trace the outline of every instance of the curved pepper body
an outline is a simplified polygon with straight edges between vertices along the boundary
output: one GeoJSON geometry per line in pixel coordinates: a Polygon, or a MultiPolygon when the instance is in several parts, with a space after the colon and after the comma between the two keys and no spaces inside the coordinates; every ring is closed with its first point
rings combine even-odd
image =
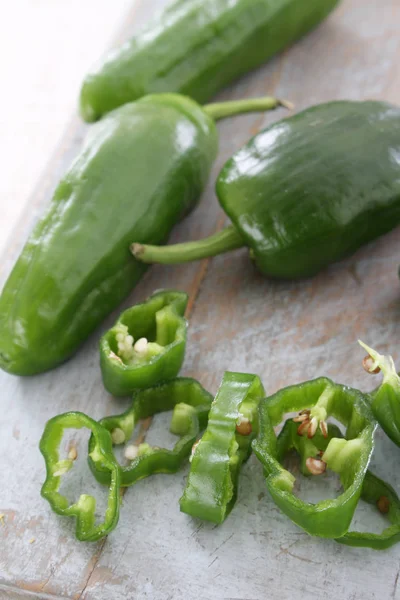
{"type": "Polygon", "coordinates": [[[400,129],[400,109],[382,102],[359,102],[339,101],[316,106],[275,124],[257,135],[227,162],[218,179],[217,190],[221,205],[246,243],[251,249],[257,266],[265,275],[282,278],[296,278],[312,276],[326,266],[356,251],[360,246],[389,231],[400,222],[400,153],[399,149],[400,129]]]}
{"type": "Polygon", "coordinates": [[[192,209],[201,194],[217,151],[217,134],[215,124],[195,102],[173,94],[147,97],[112,112],[89,132],[81,152],[57,188],[51,203],[26,244],[5,286],[0,299],[0,367],[14,374],[29,375],[52,368],[72,355],[89,334],[129,293],[144,273],[146,267],[131,258],[128,243],[133,239],[159,243],[166,240],[174,224],[192,209]]]}
{"type": "Polygon", "coordinates": [[[177,0],[139,34],[119,48],[113,50],[86,78],[82,88],[80,101],[82,118],[93,122],[106,112],[149,93],[178,92],[188,95],[200,102],[205,102],[234,79],[263,63],[321,22],[337,4],[337,0],[177,0]]]}

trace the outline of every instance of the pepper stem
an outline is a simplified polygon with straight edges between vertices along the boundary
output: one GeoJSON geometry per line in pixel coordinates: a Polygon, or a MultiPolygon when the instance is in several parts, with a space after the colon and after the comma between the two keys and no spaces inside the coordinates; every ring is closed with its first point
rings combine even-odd
{"type": "Polygon", "coordinates": [[[132,243],[130,249],[135,258],[144,263],[177,264],[199,260],[218,255],[247,245],[234,226],[230,225],[224,229],[202,240],[177,244],[173,245],[161,246],[144,245],[139,243],[132,243]]]}
{"type": "Polygon", "coordinates": [[[208,115],[216,121],[222,119],[240,114],[255,112],[261,112],[273,110],[279,107],[284,107],[289,110],[293,110],[294,106],[291,102],[270,97],[260,97],[262,98],[257,98],[229,101],[218,103],[212,103],[204,106],[203,109],[208,115]]]}

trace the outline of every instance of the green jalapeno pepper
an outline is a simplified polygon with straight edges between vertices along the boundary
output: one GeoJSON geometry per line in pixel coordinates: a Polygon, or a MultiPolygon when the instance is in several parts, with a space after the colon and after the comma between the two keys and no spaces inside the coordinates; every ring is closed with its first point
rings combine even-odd
{"type": "Polygon", "coordinates": [[[98,423],[83,413],[79,412],[69,412],[56,416],[48,421],[40,442],[40,450],[44,458],[46,466],[46,478],[41,491],[42,496],[48,501],[54,512],[60,515],[76,517],[76,538],[81,541],[97,541],[112,531],[118,523],[120,503],[120,470],[112,449],[111,434],[98,423]],[[95,524],[95,513],[96,501],[94,497],[83,493],[77,502],[71,505],[66,497],[59,493],[61,478],[72,466],[75,455],[60,460],[59,448],[65,429],[71,428],[78,429],[83,427],[90,429],[92,433],[92,445],[91,449],[97,463],[108,476],[109,492],[108,502],[104,522],[98,525],[95,524]]]}
{"type": "Polygon", "coordinates": [[[306,33],[324,19],[337,4],[338,0],[194,0],[177,0],[140,33],[119,48],[113,50],[86,78],[82,87],[80,99],[81,114],[85,120],[92,121],[118,106],[154,92],[180,92],[204,103],[234,79],[259,65],[306,33]]]}
{"type": "Polygon", "coordinates": [[[274,395],[262,401],[260,407],[260,433],[258,439],[253,442],[254,451],[264,467],[267,487],[277,506],[294,522],[310,534],[328,538],[337,538],[347,533],[360,496],[364,479],[373,450],[376,424],[371,412],[367,398],[359,391],[334,383],[326,378],[320,378],[280,390],[274,395]],[[295,477],[280,464],[279,446],[274,429],[282,420],[283,415],[293,411],[301,411],[295,419],[298,424],[297,432],[301,436],[307,436],[303,443],[304,466],[312,473],[322,473],[327,467],[339,474],[344,491],[338,497],[313,504],[305,502],[293,493],[295,477]],[[319,428],[323,436],[330,435],[327,419],[331,416],[339,420],[346,428],[346,439],[339,437],[331,438],[321,457],[318,446],[312,441],[319,428]]]}
{"type": "Polygon", "coordinates": [[[338,101],[313,107],[283,121],[278,122],[257,135],[228,161],[220,173],[217,183],[217,194],[222,207],[232,221],[232,225],[216,235],[201,241],[160,248],[134,243],[132,250],[136,258],[148,263],[155,262],[170,264],[195,260],[247,245],[260,271],[269,277],[296,278],[312,276],[324,267],[352,253],[362,245],[394,228],[400,221],[400,191],[398,142],[400,135],[400,109],[383,102],[356,102],[338,101]]]}
{"type": "MultiPolygon", "coordinates": [[[[365,532],[349,531],[343,536],[334,540],[340,543],[351,546],[366,547],[379,550],[388,548],[400,541],[400,500],[392,487],[367,470],[362,485],[361,496],[362,500],[377,507],[378,512],[386,515],[390,523],[389,527],[385,528],[380,534],[365,532]]],[[[309,476],[324,472],[324,463],[321,457],[332,438],[342,438],[342,434],[339,428],[333,424],[330,424],[326,437],[318,430],[312,439],[298,435],[298,425],[291,420],[287,420],[284,425],[277,439],[277,458],[281,463],[290,449],[295,449],[300,458],[300,469],[303,475],[309,476]]]]}
{"type": "Polygon", "coordinates": [[[21,375],[35,374],[54,367],[71,356],[95,328],[130,292],[145,272],[145,267],[130,256],[128,243],[133,239],[146,243],[160,243],[166,240],[174,224],[194,207],[204,187],[217,151],[218,139],[214,119],[252,110],[266,110],[277,107],[280,103],[270,98],[210,105],[204,109],[188,98],[172,94],[150,96],[115,110],[93,127],[87,137],[82,150],[56,189],[52,202],[31,235],[3,289],[0,299],[0,367],[8,372],[21,375]]]}
{"type": "Polygon", "coordinates": [[[377,373],[382,371],[383,375],[383,379],[382,383],[377,389],[370,393],[372,410],[376,419],[390,439],[400,447],[400,378],[397,374],[393,360],[391,356],[385,356],[380,354],[359,340],[360,345],[368,352],[368,356],[364,360],[363,364],[366,371],[370,373],[377,373]]]}
{"type": "MultiPolygon", "coordinates": [[[[127,465],[120,465],[121,486],[129,486],[144,478],[156,473],[175,473],[190,454],[192,448],[201,430],[205,427],[212,400],[212,396],[195,380],[187,378],[179,378],[138,392],[134,395],[131,407],[124,414],[106,417],[100,421],[100,425],[110,433],[114,444],[119,445],[128,442],[139,420],[146,418],[165,411],[173,410],[173,415],[170,427],[171,432],[181,437],[172,450],[158,447],[152,447],[148,444],[128,445],[125,450],[129,461],[127,465]]],[[[89,441],[89,465],[96,479],[101,483],[110,484],[110,470],[104,468],[100,454],[98,458],[94,450],[96,439],[93,435],[89,441]]]]}
{"type": "Polygon", "coordinates": [[[186,486],[180,502],[181,511],[193,516],[219,524],[223,522],[233,507],[236,500],[239,473],[242,463],[247,460],[251,452],[251,443],[258,431],[258,403],[264,395],[264,390],[260,379],[255,375],[226,372],[210,410],[207,428],[199,442],[194,446],[191,459],[191,467],[186,486]]]}
{"type": "Polygon", "coordinates": [[[114,326],[100,340],[100,361],[104,385],[109,392],[117,396],[130,395],[135,389],[148,387],[160,381],[170,379],[177,376],[183,363],[186,343],[187,322],[183,315],[187,305],[188,297],[186,293],[164,290],[154,294],[143,303],[135,305],[122,313],[114,326]]]}

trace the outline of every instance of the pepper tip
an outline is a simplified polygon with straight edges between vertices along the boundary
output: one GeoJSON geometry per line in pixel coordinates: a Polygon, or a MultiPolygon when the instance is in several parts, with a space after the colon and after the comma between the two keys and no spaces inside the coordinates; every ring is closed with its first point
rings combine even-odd
{"type": "Polygon", "coordinates": [[[138,243],[132,243],[130,247],[130,251],[135,258],[139,258],[142,253],[143,255],[144,250],[144,246],[142,244],[138,243]]]}
{"type": "Polygon", "coordinates": [[[283,107],[291,111],[293,111],[295,108],[295,104],[290,101],[286,100],[279,100],[279,104],[283,107]]]}

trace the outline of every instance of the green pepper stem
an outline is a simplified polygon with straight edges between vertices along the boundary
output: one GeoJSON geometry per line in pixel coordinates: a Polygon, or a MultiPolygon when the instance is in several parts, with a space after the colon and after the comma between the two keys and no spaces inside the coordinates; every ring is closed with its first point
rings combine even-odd
{"type": "Polygon", "coordinates": [[[202,240],[197,241],[164,246],[156,246],[133,243],[130,248],[133,255],[140,261],[145,263],[176,264],[198,260],[214,256],[245,246],[245,242],[234,226],[230,225],[224,229],[202,240]]]}
{"type": "Polygon", "coordinates": [[[294,110],[294,106],[290,101],[281,100],[271,97],[263,97],[257,98],[239,100],[216,103],[212,103],[204,106],[203,109],[210,117],[217,121],[218,120],[245,113],[256,112],[261,112],[273,110],[279,107],[284,107],[290,110],[294,110]]]}

